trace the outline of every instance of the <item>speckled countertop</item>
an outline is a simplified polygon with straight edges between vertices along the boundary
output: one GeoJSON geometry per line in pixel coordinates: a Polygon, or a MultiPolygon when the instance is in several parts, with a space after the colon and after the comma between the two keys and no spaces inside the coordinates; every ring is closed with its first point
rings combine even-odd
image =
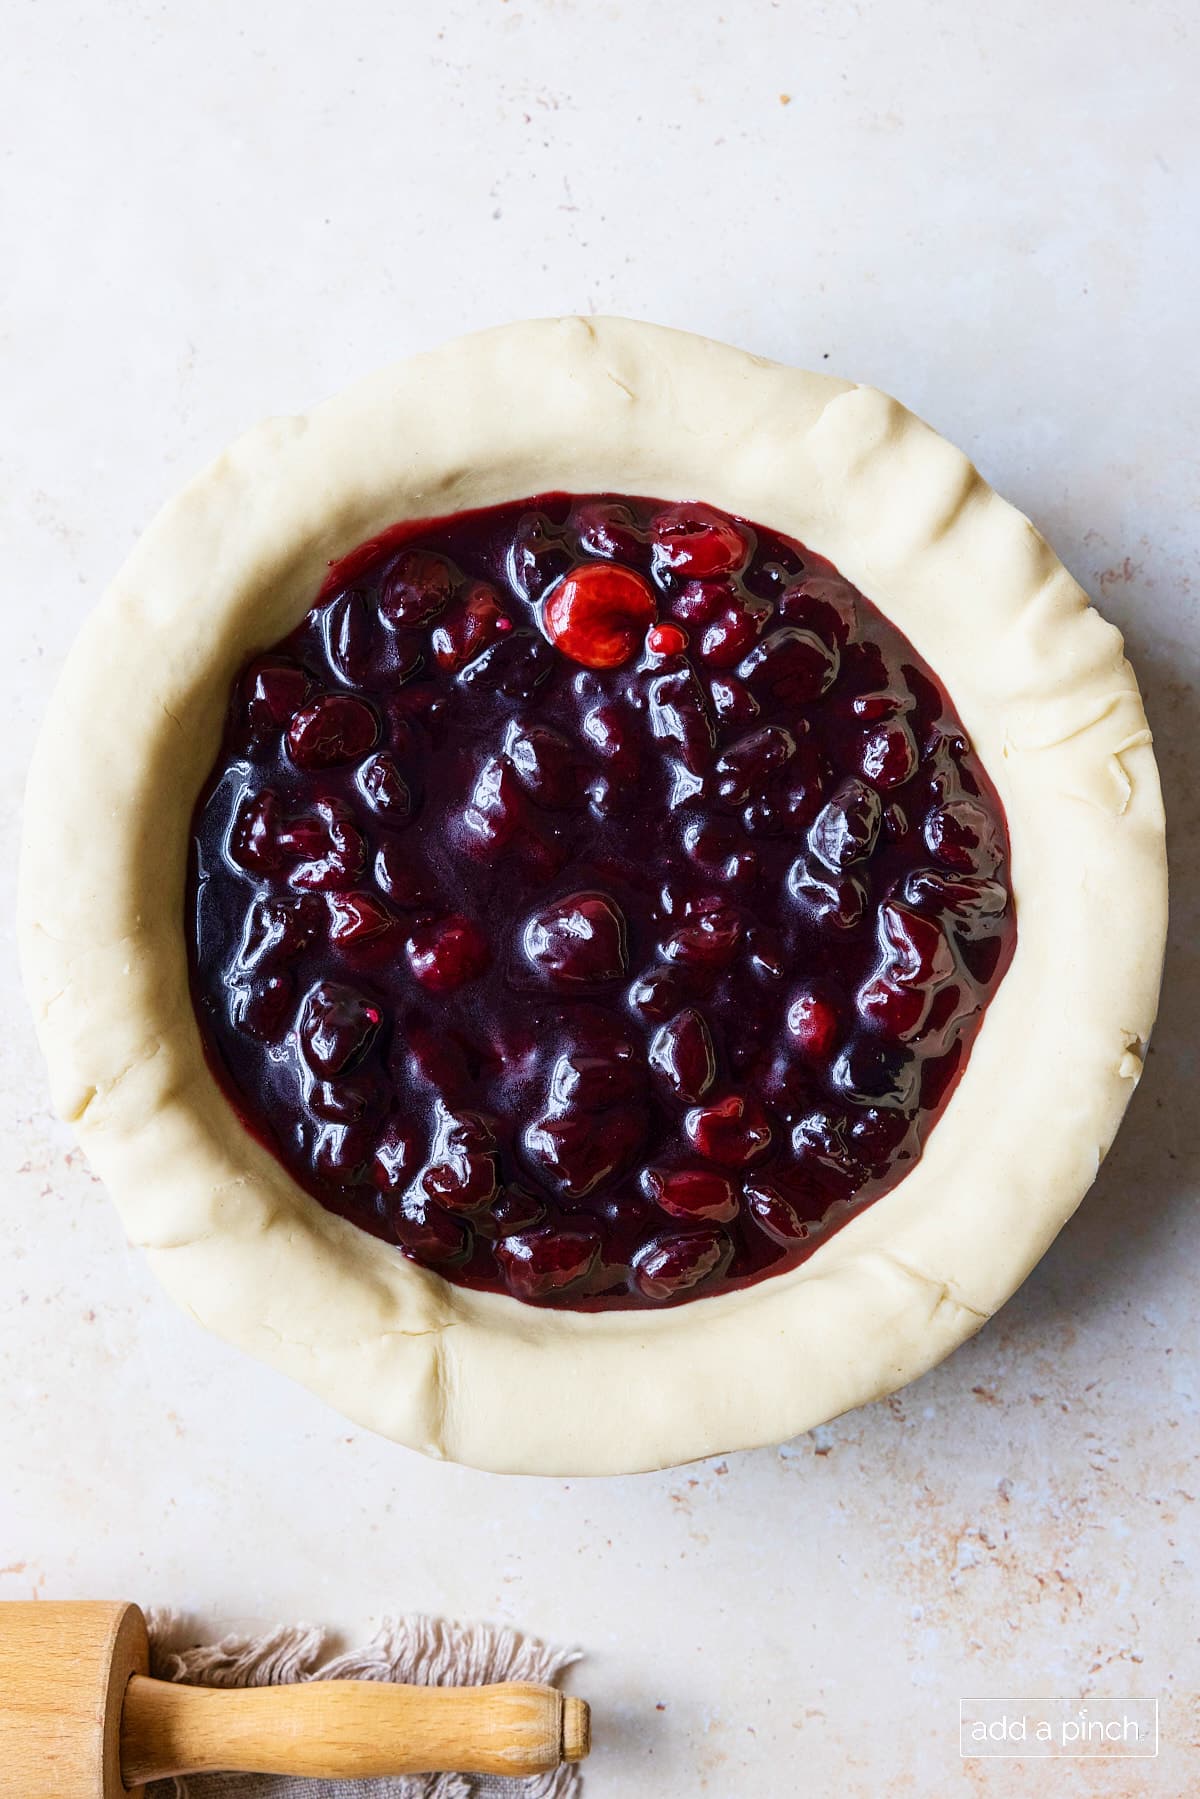
{"type": "Polygon", "coordinates": [[[508,1620],[588,1651],[576,1683],[597,1706],[588,1798],[1194,1793],[1199,1787],[1197,1231],[1197,702],[1196,25],[1187,5],[956,0],[714,6],[706,0],[463,0],[445,5],[36,4],[9,0],[0,73],[4,278],[0,309],[0,520],[6,641],[2,881],[11,886],[21,767],[52,681],[77,624],[159,501],[244,424],[328,392],[382,361],[500,318],[592,308],[657,318],[882,385],[928,417],[1041,526],[1127,635],[1159,744],[1173,830],[1174,928],[1162,1016],[1141,1092],[1091,1199],[1013,1303],[952,1361],[898,1397],[782,1447],[634,1480],[504,1480],[426,1462],[348,1427],[316,1401],[197,1331],[155,1288],[66,1132],[53,1122],[10,956],[3,963],[0,1237],[0,1596],[119,1596],[188,1608],[209,1624],[309,1615],[354,1633],[401,1607],[508,1620]],[[1160,1758],[1117,1765],[959,1761],[957,1697],[1025,1693],[1156,1694],[1163,1702],[1160,1758]]]}

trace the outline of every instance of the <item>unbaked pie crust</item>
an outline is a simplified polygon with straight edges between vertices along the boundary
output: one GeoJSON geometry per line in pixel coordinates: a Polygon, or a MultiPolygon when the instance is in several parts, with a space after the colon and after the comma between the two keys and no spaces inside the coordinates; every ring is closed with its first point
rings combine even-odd
{"type": "Polygon", "coordinates": [[[69,655],[30,772],[20,887],[20,947],[55,1097],[161,1280],[196,1320],[299,1380],[364,1425],[425,1452],[494,1470],[578,1474],[637,1470],[783,1439],[911,1381],[982,1325],[1035,1264],[1092,1183],[1139,1075],[1157,1001],[1166,918],[1164,823],[1150,732],[1122,643],[1024,516],[994,494],[962,454],[884,394],[643,323],[573,319],[516,324],[453,343],[373,377],[301,418],[271,421],[246,434],[158,515],[69,655]],[[230,684],[246,658],[288,633],[312,604],[331,561],[395,522],[483,506],[553,489],[701,499],[798,539],[829,559],[906,634],[948,691],[1007,808],[1019,931],[1015,958],[988,1010],[965,1072],[915,1168],[798,1267],[755,1286],[659,1311],[551,1311],[450,1284],[320,1207],[243,1128],[207,1070],[189,991],[183,916],[190,813],[216,753],[230,684]]]}

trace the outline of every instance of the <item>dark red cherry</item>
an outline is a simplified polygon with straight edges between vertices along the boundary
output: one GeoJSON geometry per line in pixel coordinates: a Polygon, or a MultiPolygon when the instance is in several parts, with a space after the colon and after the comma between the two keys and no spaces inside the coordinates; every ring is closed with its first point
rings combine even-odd
{"type": "Polygon", "coordinates": [[[413,807],[412,795],[392,755],[386,751],[380,751],[363,763],[358,772],[357,781],[359,788],[371,809],[379,819],[393,829],[401,828],[411,818],[413,807]]]}
{"type": "Polygon", "coordinates": [[[458,1264],[465,1260],[472,1246],[472,1232],[462,1218],[450,1216],[436,1204],[421,1196],[412,1196],[406,1199],[393,1221],[396,1240],[405,1253],[420,1263],[438,1267],[458,1264]]]}
{"type": "Polygon", "coordinates": [[[808,987],[796,989],[788,1008],[786,1020],[789,1035],[799,1050],[814,1060],[823,1061],[830,1055],[838,1033],[838,1012],[830,998],[808,987]]]}
{"type": "Polygon", "coordinates": [[[600,1259],[600,1239],[597,1232],[543,1229],[519,1233],[505,1238],[496,1245],[496,1261],[510,1293],[515,1297],[527,1301],[540,1300],[559,1295],[582,1282],[600,1259]]]}
{"type": "Polygon", "coordinates": [[[628,1003],[633,1013],[644,1020],[658,1022],[667,1019],[684,1003],[693,996],[696,983],[689,970],[680,963],[669,966],[652,967],[634,981],[629,990],[628,1003]]]}
{"type": "Polygon", "coordinates": [[[243,691],[247,693],[246,708],[251,724],[260,729],[281,729],[303,705],[311,684],[306,672],[297,665],[264,657],[251,665],[243,679],[243,691]]]}
{"type": "Polygon", "coordinates": [[[793,1127],[791,1142],[794,1171],[800,1178],[828,1184],[845,1192],[852,1190],[860,1174],[853,1152],[846,1140],[846,1120],[842,1111],[824,1106],[816,1106],[797,1119],[793,1127]]]}
{"type": "Polygon", "coordinates": [[[631,1270],[636,1286],[646,1298],[660,1302],[667,1301],[689,1292],[720,1272],[729,1260],[732,1246],[723,1231],[713,1226],[682,1232],[676,1232],[652,1238],[637,1251],[632,1260],[631,1270]]]}
{"type": "Polygon", "coordinates": [[[900,1046],[874,1038],[862,1037],[851,1042],[834,1063],[831,1074],[834,1087],[848,1098],[862,1104],[892,1108],[907,1108],[916,1101],[919,1081],[919,1066],[900,1046]]]}
{"type": "Polygon", "coordinates": [[[639,770],[641,759],[629,715],[613,705],[602,705],[589,710],[582,718],[582,731],[587,742],[606,762],[616,774],[635,778],[639,770]]]}
{"type": "Polygon", "coordinates": [[[801,857],[788,871],[787,884],[789,893],[808,910],[818,923],[838,931],[850,931],[861,922],[867,907],[867,890],[862,881],[851,874],[833,875],[818,867],[811,866],[801,857]]]}
{"type": "Polygon", "coordinates": [[[494,589],[485,583],[479,582],[470,585],[456,601],[451,610],[440,620],[431,633],[430,645],[437,666],[455,674],[513,629],[513,621],[502,609],[494,589]]]}
{"type": "Polygon", "coordinates": [[[426,625],[444,610],[454,589],[455,577],[444,557],[413,549],[401,555],[393,565],[380,590],[379,605],[383,617],[393,625],[411,629],[426,625]]]}
{"type": "Polygon", "coordinates": [[[479,1210],[490,1203],[497,1191],[496,1165],[493,1155],[487,1152],[473,1152],[460,1148],[454,1148],[429,1163],[421,1177],[421,1187],[426,1196],[450,1212],[468,1214],[479,1210]]]}
{"type": "Polygon", "coordinates": [[[692,1222],[728,1223],[737,1215],[738,1203],[732,1184],[726,1177],[708,1170],[682,1168],[669,1170],[647,1170],[643,1178],[645,1189],[657,1205],[670,1216],[692,1222]]]}
{"type": "Polygon", "coordinates": [[[702,868],[708,870],[718,869],[742,847],[742,836],[737,824],[729,820],[706,815],[688,820],[682,835],[683,846],[689,858],[702,868]]]}
{"type": "Polygon", "coordinates": [[[293,886],[315,892],[333,891],[352,885],[362,871],[365,863],[366,847],[361,834],[354,825],[350,811],[339,799],[321,799],[314,802],[309,814],[288,820],[280,826],[277,841],[292,862],[289,878],[293,886]]]}
{"type": "Polygon", "coordinates": [[[576,506],[572,513],[571,523],[577,532],[581,549],[588,554],[638,566],[645,561],[646,533],[638,527],[629,506],[612,502],[592,502],[576,506]]]}
{"type": "Polygon", "coordinates": [[[390,745],[397,754],[406,756],[426,743],[437,739],[451,707],[451,697],[443,684],[420,680],[402,688],[388,697],[384,704],[390,745]]]}
{"type": "Polygon", "coordinates": [[[378,720],[370,706],[352,694],[328,693],[320,696],[293,716],[287,731],[287,744],[292,759],[297,767],[306,771],[330,767],[357,760],[373,747],[378,737],[378,720]]]}
{"type": "Polygon", "coordinates": [[[650,681],[648,692],[648,721],[652,735],[676,751],[688,769],[696,774],[708,767],[716,740],[715,726],[708,711],[705,696],[692,670],[686,666],[659,674],[650,681]]]}
{"type": "Polygon", "coordinates": [[[264,976],[248,984],[233,986],[230,990],[230,1017],[238,1029],[261,1041],[277,1042],[290,1026],[294,1013],[294,983],[291,974],[285,970],[264,976]]]}
{"type": "Polygon", "coordinates": [[[757,694],[767,694],[777,701],[793,704],[805,704],[817,699],[831,687],[837,676],[839,663],[838,650],[812,632],[795,626],[785,626],[773,632],[745,657],[738,669],[738,676],[757,694]]]}
{"type": "Polygon", "coordinates": [[[477,772],[469,803],[462,813],[461,845],[470,854],[493,860],[508,845],[523,823],[524,810],[521,786],[511,765],[505,757],[493,756],[486,759],[477,772]]]}
{"type": "Polygon", "coordinates": [[[354,1078],[329,1081],[314,1081],[308,1089],[308,1100],[310,1108],[315,1115],[330,1122],[351,1123],[375,1118],[378,1111],[377,1094],[373,1083],[354,1078]]]}
{"type": "Polygon", "coordinates": [[[873,1170],[885,1170],[894,1157],[904,1163],[914,1159],[913,1122],[905,1111],[883,1107],[857,1106],[850,1116],[846,1132],[847,1143],[862,1163],[873,1170]]]}
{"type": "Polygon", "coordinates": [[[686,1114],[684,1124],[687,1137],[698,1153],[707,1159],[723,1166],[742,1166],[764,1153],[771,1146],[771,1128],[762,1109],[754,1099],[740,1094],[730,1094],[715,1102],[694,1108],[686,1114]]]}
{"type": "Polygon", "coordinates": [[[364,1180],[372,1152],[369,1132],[364,1125],[349,1123],[326,1123],[316,1132],[312,1152],[313,1167],[318,1178],[344,1188],[357,1186],[364,1180]]]}
{"type": "Polygon", "coordinates": [[[757,555],[742,577],[747,589],[761,597],[776,602],[782,594],[802,576],[806,563],[797,550],[787,549],[781,542],[777,547],[778,554],[757,555]]]}
{"type": "Polygon", "coordinates": [[[371,1180],[381,1193],[393,1193],[408,1188],[415,1173],[420,1155],[416,1132],[408,1122],[399,1118],[392,1118],[386,1125],[378,1141],[371,1169],[371,1180]]]}
{"type": "Polygon", "coordinates": [[[739,806],[764,790],[771,778],[784,768],[795,752],[796,744],[791,732],[780,726],[764,726],[738,739],[727,748],[714,767],[719,798],[729,806],[739,806]]]}
{"type": "Polygon", "coordinates": [[[749,723],[759,714],[760,706],[748,689],[734,677],[727,675],[713,678],[709,683],[709,691],[714,713],[721,725],[735,726],[749,723]]]}
{"type": "Polygon", "coordinates": [[[422,1024],[411,1024],[405,1038],[393,1046],[392,1057],[397,1073],[402,1072],[412,1082],[429,1086],[438,1100],[452,1099],[470,1089],[471,1078],[463,1048],[457,1038],[443,1030],[436,1030],[422,1024]]]}
{"type": "Polygon", "coordinates": [[[807,1059],[797,1057],[787,1049],[773,1056],[765,1068],[760,1067],[757,1076],[761,1096],[768,1106],[788,1123],[793,1123],[812,1108],[814,1100],[814,1075],[824,1074],[824,1064],[817,1070],[807,1059]]]}
{"type": "Polygon", "coordinates": [[[491,958],[490,947],[484,934],[474,922],[460,915],[451,915],[416,930],[406,945],[408,964],[415,979],[429,991],[442,993],[451,992],[476,979],[486,970],[491,958]]]}
{"type": "Polygon", "coordinates": [[[396,919],[370,892],[352,891],[328,895],[328,902],[331,919],[329,933],[330,942],[350,953],[364,951],[395,935],[396,919]]]}
{"type": "Polygon", "coordinates": [[[879,909],[879,934],[887,970],[893,979],[903,982],[931,985],[953,978],[957,971],[957,962],[946,936],[936,921],[894,901],[886,901],[879,909]]]}
{"type": "Polygon", "coordinates": [[[818,815],[808,834],[809,845],[813,853],[831,870],[838,873],[869,857],[874,849],[879,830],[882,808],[877,791],[860,780],[850,779],[842,783],[818,815]]]}
{"type": "Polygon", "coordinates": [[[509,1236],[530,1230],[545,1219],[547,1207],[523,1188],[511,1183],[489,1204],[486,1221],[482,1220],[497,1237],[509,1236]]]}
{"type": "Polygon", "coordinates": [[[523,879],[530,887],[544,888],[555,879],[569,853],[560,835],[550,825],[538,830],[531,822],[517,833],[513,855],[514,864],[523,879]]]}
{"type": "Polygon", "coordinates": [[[563,655],[586,667],[596,669],[617,668],[630,659],[655,617],[655,600],[647,582],[632,570],[619,565],[586,564],[570,572],[552,591],[544,605],[543,622],[547,638],[563,655]]]}
{"type": "Polygon", "coordinates": [[[626,933],[624,917],[615,902],[602,892],[573,893],[536,913],[526,924],[521,938],[525,956],[534,969],[553,986],[563,988],[600,985],[621,979],[626,969],[626,933]]]}
{"type": "Polygon", "coordinates": [[[756,642],[770,613],[745,599],[732,601],[714,614],[698,638],[698,655],[712,669],[730,669],[742,662],[756,642]]]}
{"type": "Polygon", "coordinates": [[[763,982],[772,985],[783,980],[789,971],[790,960],[778,931],[759,924],[752,924],[748,930],[745,938],[751,971],[763,982]]]}
{"type": "Polygon", "coordinates": [[[868,692],[855,695],[851,703],[851,709],[855,717],[869,724],[874,724],[880,721],[893,719],[902,708],[902,703],[899,697],[891,692],[868,692]]]}
{"type": "Polygon", "coordinates": [[[325,922],[325,914],[320,900],[304,896],[296,898],[255,898],[246,914],[238,957],[239,966],[249,972],[260,966],[296,958],[315,941],[325,922]]]}
{"type": "Polygon", "coordinates": [[[795,1207],[776,1185],[764,1179],[757,1179],[747,1183],[744,1189],[745,1207],[754,1221],[770,1239],[787,1249],[804,1241],[810,1235],[810,1224],[798,1214],[795,1207]]]}
{"type": "Polygon", "coordinates": [[[567,574],[575,560],[564,533],[545,514],[533,513],[521,519],[512,538],[506,558],[507,577],[515,592],[529,603],[537,603],[553,584],[567,574]]]}
{"type": "Polygon", "coordinates": [[[917,770],[919,758],[916,744],[908,727],[903,721],[895,720],[872,731],[863,744],[859,765],[864,776],[877,788],[889,790],[910,780],[917,770]]]}
{"type": "Polygon", "coordinates": [[[554,669],[554,651],[542,636],[529,629],[514,629],[500,635],[461,669],[456,680],[463,686],[481,694],[497,694],[509,700],[529,701],[549,679],[554,669]]]}
{"type": "Polygon", "coordinates": [[[749,555],[750,543],[745,531],[722,514],[698,503],[684,503],[661,510],[651,522],[650,531],[656,568],[691,577],[710,577],[741,569],[749,555]]]}
{"type": "Polygon", "coordinates": [[[673,616],[687,626],[711,623],[728,608],[735,605],[739,597],[737,585],[726,579],[683,580],[669,600],[669,607],[673,616]]]}
{"type": "Polygon", "coordinates": [[[666,960],[699,970],[715,970],[726,966],[733,960],[742,937],[743,926],[739,914],[731,907],[717,901],[707,903],[661,944],[661,952],[666,960]]]}
{"type": "Polygon", "coordinates": [[[444,910],[431,870],[414,858],[412,851],[402,840],[384,842],[377,853],[374,866],[374,877],[382,893],[399,909],[412,912],[444,910]]]}
{"type": "MultiPolygon", "coordinates": [[[[398,629],[387,633],[383,645],[373,642],[373,662],[370,678],[375,686],[386,685],[391,692],[385,708],[393,725],[403,715],[399,709],[400,689],[423,670],[426,660],[427,641],[423,633],[415,630],[398,629]]],[[[399,737],[396,732],[393,741],[399,737]]]]}
{"type": "Polygon", "coordinates": [[[358,684],[367,680],[371,667],[373,630],[367,602],[362,592],[352,590],[342,594],[332,602],[326,615],[325,641],[328,659],[335,672],[349,683],[358,684]]]}
{"type": "Polygon", "coordinates": [[[931,854],[944,865],[962,874],[991,876],[998,867],[1002,853],[995,823],[990,814],[976,801],[963,797],[932,808],[925,821],[924,837],[931,854]]]}
{"type": "Polygon", "coordinates": [[[538,723],[514,723],[506,734],[505,747],[506,758],[516,778],[527,793],[541,805],[555,810],[570,806],[579,798],[579,783],[576,764],[577,752],[568,739],[559,732],[538,723]]]}
{"type": "Polygon", "coordinates": [[[812,824],[822,805],[832,774],[828,758],[810,739],[797,742],[796,753],[789,763],[784,783],[784,798],[788,832],[803,835],[812,824]]]}
{"type": "Polygon", "coordinates": [[[924,911],[942,911],[953,926],[957,935],[968,941],[986,935],[995,930],[997,921],[1009,908],[1009,895],[1000,881],[980,877],[947,875],[931,869],[918,869],[908,875],[903,894],[909,904],[924,911]]]}
{"type": "Polygon", "coordinates": [[[522,1144],[529,1169],[544,1186],[570,1200],[580,1200],[629,1166],[645,1139],[646,1118],[637,1107],[618,1107],[597,1116],[579,1111],[546,1115],[529,1125],[522,1135],[522,1144]]]}
{"type": "Polygon", "coordinates": [[[969,980],[958,982],[949,982],[935,989],[930,996],[929,1010],[922,1029],[922,1038],[916,1050],[926,1057],[942,1057],[958,1042],[964,1028],[975,1014],[977,1007],[977,991],[969,980]]]}
{"type": "Polygon", "coordinates": [[[284,864],[278,838],[282,814],[278,797],[270,788],[257,793],[245,792],[240,800],[229,832],[228,845],[230,857],[241,868],[252,874],[268,874],[276,871],[284,864]]]}
{"type": "Polygon", "coordinates": [[[900,843],[909,833],[909,824],[907,812],[898,802],[893,801],[884,807],[881,829],[885,837],[893,843],[900,843]]]}
{"type": "Polygon", "coordinates": [[[928,988],[921,986],[902,986],[886,975],[877,973],[868,979],[858,991],[857,1006],[862,1017],[888,1035],[906,1041],[916,1036],[925,1023],[930,1011],[931,995],[928,988]]]}
{"type": "Polygon", "coordinates": [[[299,1022],[300,1043],[309,1068],[325,1078],[337,1075],[362,1059],[378,1031],[382,1017],[381,1008],[354,989],[335,981],[322,981],[311,989],[305,999],[299,1022]]]}
{"type": "Polygon", "coordinates": [[[675,1098],[687,1104],[699,1103],[716,1076],[716,1057],[710,1030],[702,1014],[693,1008],[678,1014],[655,1033],[649,1048],[649,1064],[675,1098]]]}
{"type": "Polygon", "coordinates": [[[613,779],[606,775],[599,775],[588,781],[586,790],[590,810],[597,819],[603,821],[614,819],[629,810],[634,798],[629,783],[613,779]]]}
{"type": "Polygon", "coordinates": [[[780,616],[789,622],[794,622],[844,649],[854,632],[857,621],[854,591],[842,579],[819,576],[807,576],[779,593],[777,603],[780,616]]]}
{"type": "Polygon", "coordinates": [[[635,1096],[644,1081],[644,1074],[632,1041],[618,1039],[593,1051],[580,1047],[563,1053],[554,1062],[549,1089],[550,1105],[560,1114],[605,1111],[620,1102],[635,1096]]]}
{"type": "Polygon", "coordinates": [[[753,799],[744,807],[741,815],[743,827],[747,834],[756,837],[778,837],[787,831],[790,823],[789,808],[784,795],[764,794],[753,799]]]}

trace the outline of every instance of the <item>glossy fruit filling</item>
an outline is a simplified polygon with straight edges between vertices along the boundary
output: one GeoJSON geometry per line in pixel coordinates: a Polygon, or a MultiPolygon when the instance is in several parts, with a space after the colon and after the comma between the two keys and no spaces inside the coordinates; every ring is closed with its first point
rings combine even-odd
{"type": "Polygon", "coordinates": [[[341,561],[298,628],[246,668],[235,687],[219,757],[196,809],[188,901],[194,1001],[211,1066],[243,1120],[315,1199],[452,1281],[576,1309],[664,1306],[738,1287],[791,1267],[909,1170],[947,1100],[1016,943],[1003,808],[938,680],[900,633],[827,562],[795,542],[701,504],[555,494],[393,529],[341,561]]]}

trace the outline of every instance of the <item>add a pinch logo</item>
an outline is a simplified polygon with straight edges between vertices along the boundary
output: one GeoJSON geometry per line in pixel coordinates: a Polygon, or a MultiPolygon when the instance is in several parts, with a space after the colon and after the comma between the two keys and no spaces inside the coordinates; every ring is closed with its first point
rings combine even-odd
{"type": "Polygon", "coordinates": [[[1127,1759],[1155,1757],[1158,1752],[1158,1699],[1131,1697],[1121,1698],[1076,1696],[1045,1698],[965,1698],[959,1700],[959,1751],[963,1758],[1038,1759],[1127,1759]]]}

